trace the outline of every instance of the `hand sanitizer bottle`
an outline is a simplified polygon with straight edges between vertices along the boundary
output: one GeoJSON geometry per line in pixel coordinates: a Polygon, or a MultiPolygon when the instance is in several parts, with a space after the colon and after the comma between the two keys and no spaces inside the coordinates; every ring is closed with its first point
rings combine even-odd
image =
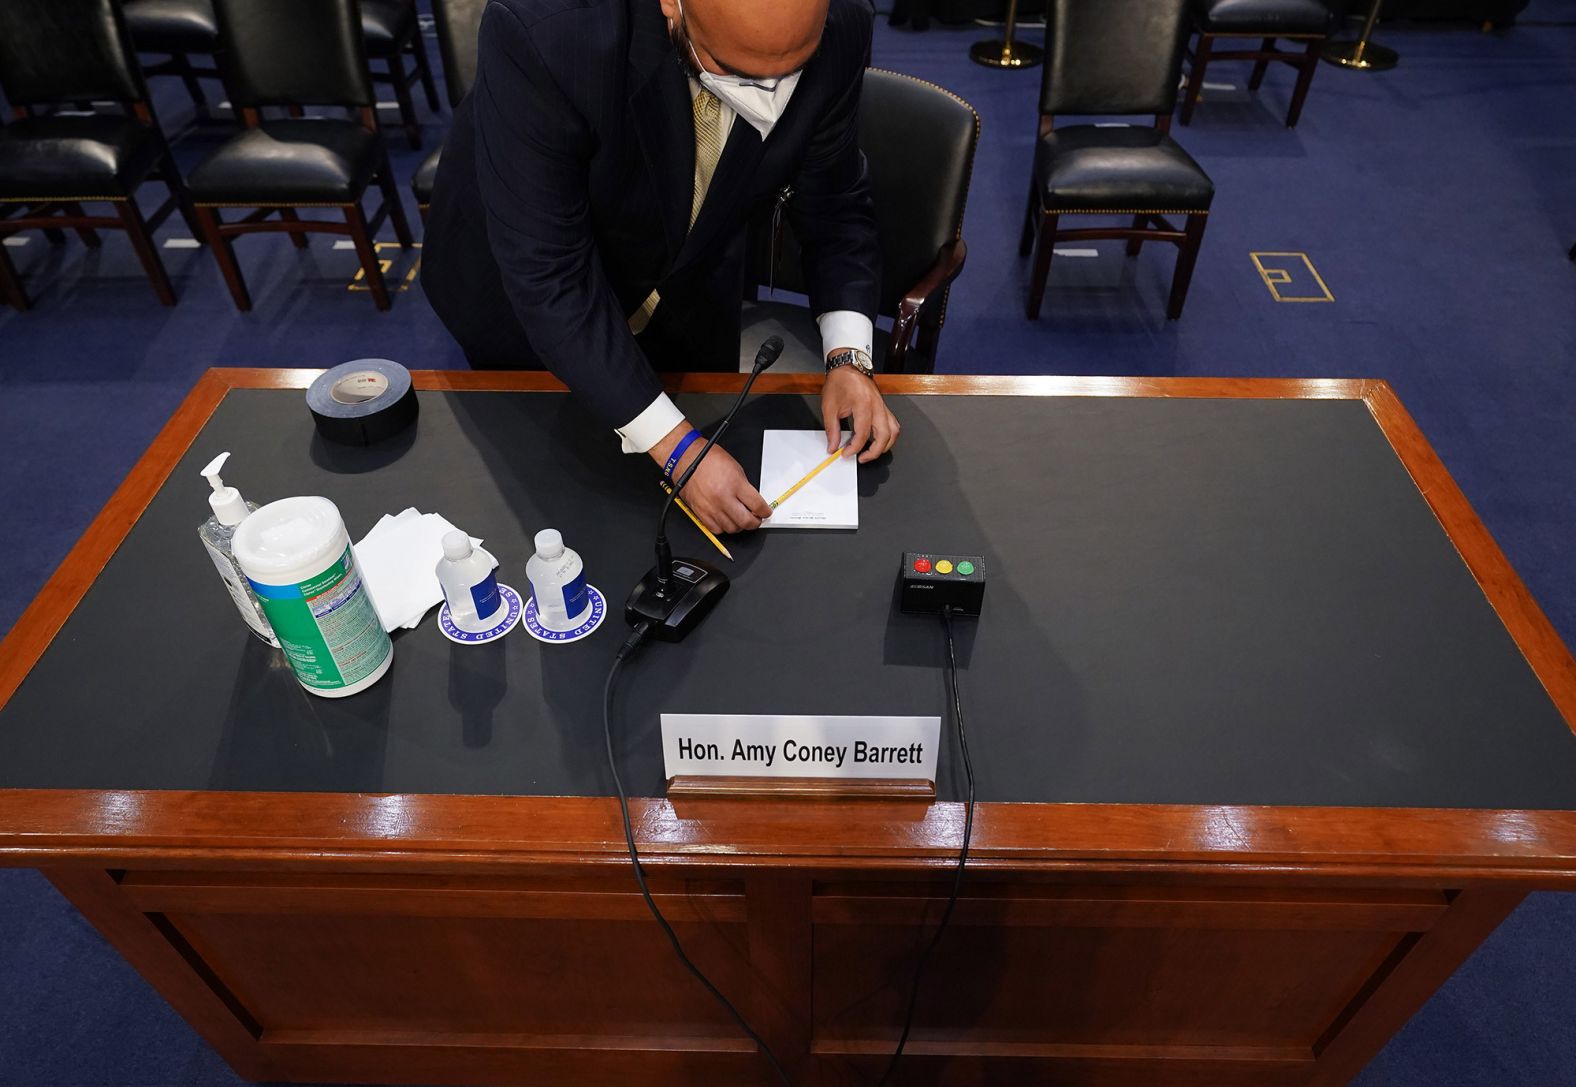
{"type": "Polygon", "coordinates": [[[527,574],[536,604],[538,622],[548,630],[567,631],[579,626],[589,615],[591,605],[582,561],[576,552],[564,546],[559,530],[545,529],[535,535],[536,552],[527,564],[527,574]]]}
{"type": "Polygon", "coordinates": [[[256,503],[246,501],[236,488],[225,485],[219,475],[230,454],[224,451],[202,471],[212,490],[208,500],[213,512],[209,518],[199,526],[199,535],[244,621],[256,636],[274,647],[278,647],[279,643],[248,580],[238,567],[232,549],[233,537],[237,526],[259,507],[256,503]]]}
{"type": "Polygon", "coordinates": [[[480,633],[490,630],[502,619],[505,603],[499,591],[495,573],[497,561],[490,553],[472,544],[470,538],[462,531],[456,530],[445,534],[442,540],[444,555],[437,565],[436,574],[449,608],[451,618],[457,628],[470,633],[480,633]]]}

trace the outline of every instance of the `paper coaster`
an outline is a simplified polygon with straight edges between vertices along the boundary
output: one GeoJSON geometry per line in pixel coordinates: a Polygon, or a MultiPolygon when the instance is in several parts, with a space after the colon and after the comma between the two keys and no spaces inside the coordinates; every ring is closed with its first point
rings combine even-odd
{"type": "Polygon", "coordinates": [[[561,631],[547,629],[539,623],[534,597],[526,604],[522,626],[534,638],[545,643],[560,644],[581,640],[589,635],[599,627],[605,617],[607,609],[605,599],[596,587],[587,585],[587,589],[590,600],[590,613],[583,622],[571,630],[561,631]]]}
{"type": "Polygon", "coordinates": [[[478,632],[470,632],[461,629],[453,622],[447,600],[441,605],[437,620],[440,631],[449,640],[461,644],[480,644],[499,639],[511,631],[520,621],[524,609],[521,598],[515,589],[500,583],[497,588],[505,604],[503,617],[489,630],[478,632]]]}

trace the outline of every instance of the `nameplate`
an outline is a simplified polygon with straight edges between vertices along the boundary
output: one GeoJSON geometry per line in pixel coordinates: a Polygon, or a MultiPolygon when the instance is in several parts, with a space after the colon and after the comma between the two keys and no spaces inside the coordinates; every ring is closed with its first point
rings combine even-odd
{"type": "Polygon", "coordinates": [[[940,733],[940,716],[804,716],[673,714],[660,715],[667,779],[719,778],[872,780],[934,782],[940,733]]]}

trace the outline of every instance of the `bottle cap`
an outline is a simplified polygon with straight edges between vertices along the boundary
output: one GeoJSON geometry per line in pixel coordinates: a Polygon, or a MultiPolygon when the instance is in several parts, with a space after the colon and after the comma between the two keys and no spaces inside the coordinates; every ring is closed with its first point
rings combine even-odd
{"type": "Polygon", "coordinates": [[[208,501],[215,515],[221,524],[228,526],[238,525],[250,512],[244,499],[236,488],[224,485],[220,474],[230,454],[224,451],[201,472],[212,488],[208,501]]]}
{"type": "Polygon", "coordinates": [[[561,534],[557,529],[545,529],[538,532],[534,539],[537,555],[544,560],[550,561],[558,558],[564,553],[564,546],[561,534]]]}
{"type": "Polygon", "coordinates": [[[453,561],[459,561],[471,556],[473,548],[469,538],[462,530],[455,530],[445,534],[442,539],[443,552],[446,558],[453,561]]]}

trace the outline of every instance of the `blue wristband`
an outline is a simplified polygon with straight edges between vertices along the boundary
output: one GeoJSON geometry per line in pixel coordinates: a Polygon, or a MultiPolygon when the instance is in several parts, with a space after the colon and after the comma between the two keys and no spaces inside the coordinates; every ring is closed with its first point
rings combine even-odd
{"type": "Polygon", "coordinates": [[[700,431],[692,428],[678,443],[668,458],[663,469],[664,475],[672,480],[674,469],[690,446],[700,437],[700,431]]]}

